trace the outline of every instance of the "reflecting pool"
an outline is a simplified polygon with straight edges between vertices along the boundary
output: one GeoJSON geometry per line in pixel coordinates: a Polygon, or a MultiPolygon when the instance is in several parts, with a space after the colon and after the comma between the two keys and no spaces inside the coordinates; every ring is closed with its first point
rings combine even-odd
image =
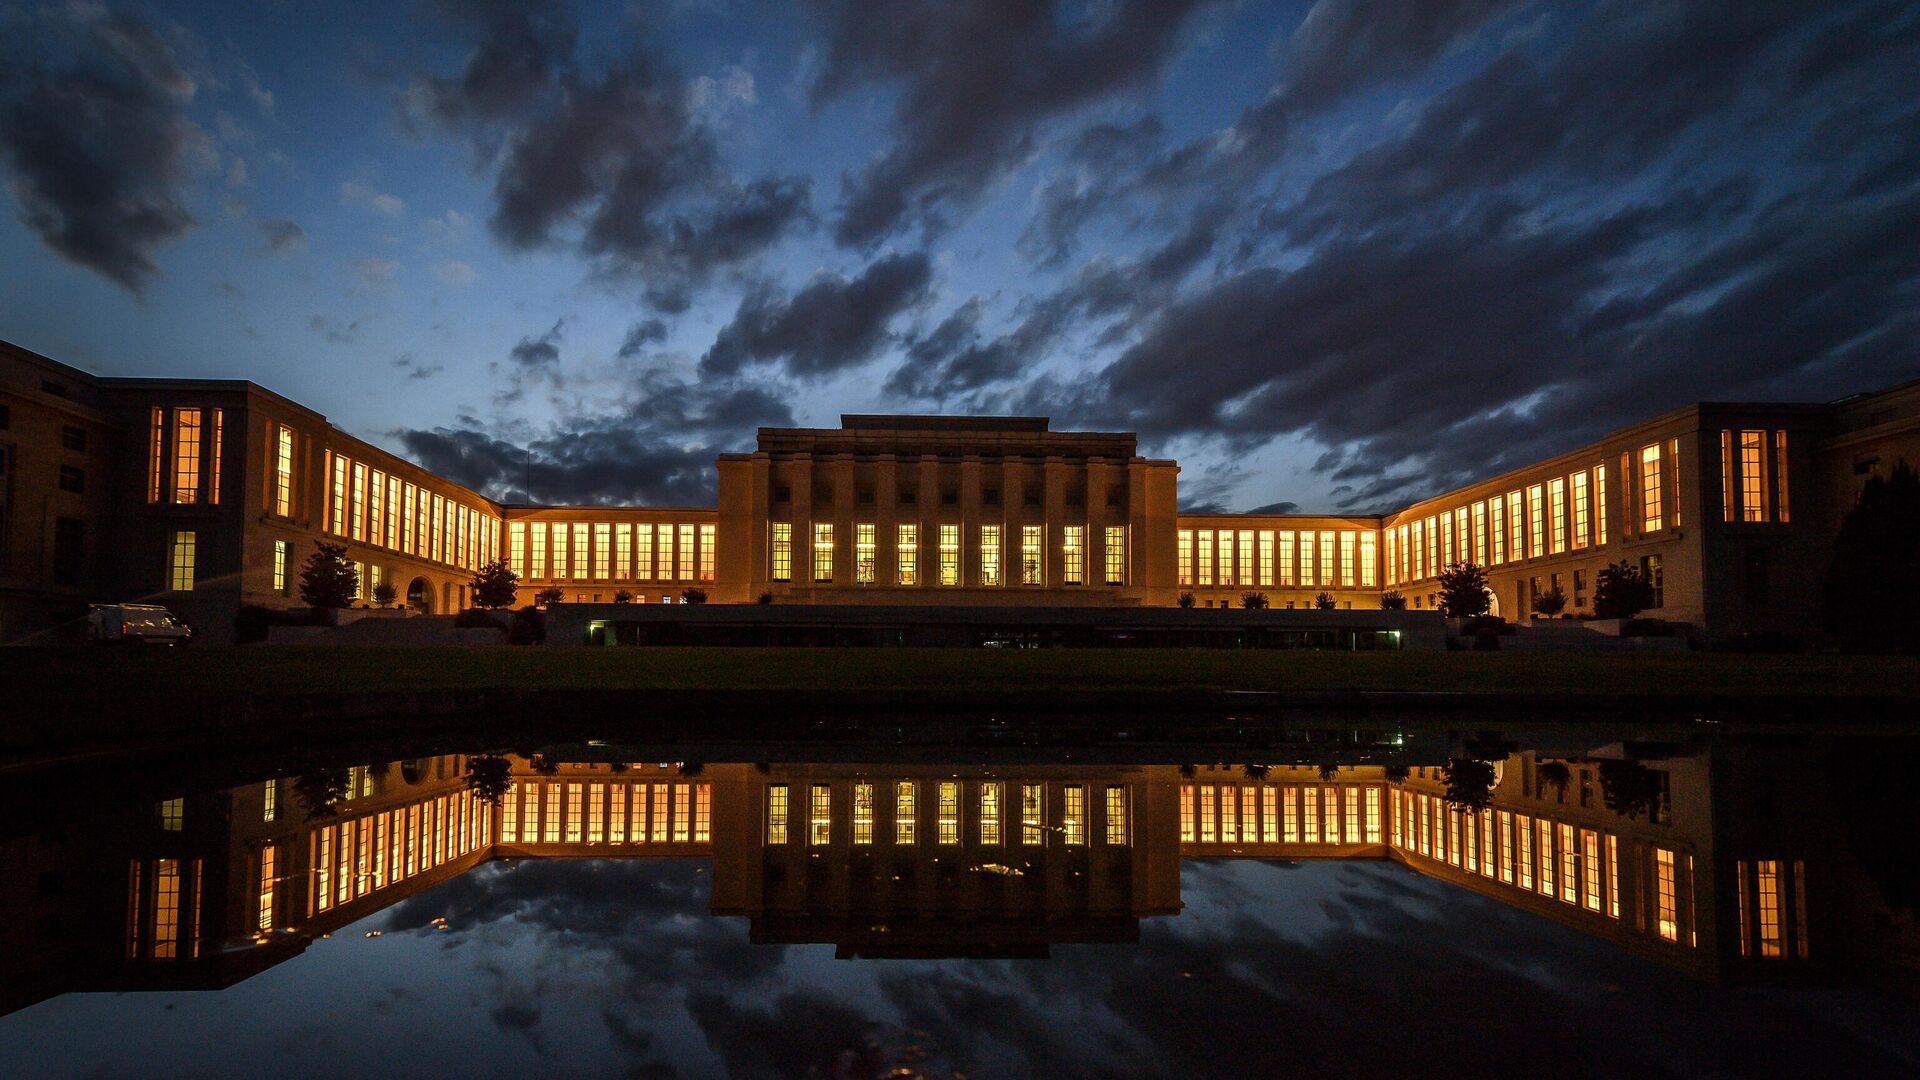
{"type": "Polygon", "coordinates": [[[1245,746],[918,747],[896,744],[721,747],[672,759],[614,737],[571,743],[422,748],[416,756],[372,761],[338,752],[264,769],[254,761],[83,770],[9,794],[0,924],[0,1076],[400,1075],[639,1076],[1124,1076],[1396,1074],[1911,1075],[1920,1071],[1920,943],[1905,766],[1915,742],[1881,735],[1762,736],[1702,728],[1600,730],[1590,726],[1525,733],[1334,729],[1281,733],[1245,746]]]}

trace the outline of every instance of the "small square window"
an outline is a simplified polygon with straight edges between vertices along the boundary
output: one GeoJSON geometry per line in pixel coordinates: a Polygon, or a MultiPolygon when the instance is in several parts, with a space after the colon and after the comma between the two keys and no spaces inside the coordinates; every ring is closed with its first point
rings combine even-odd
{"type": "Polygon", "coordinates": [[[773,493],[774,501],[780,503],[787,503],[791,501],[791,495],[790,488],[785,486],[776,486],[773,493]]]}
{"type": "Polygon", "coordinates": [[[60,490],[72,493],[83,493],[85,488],[85,475],[84,470],[71,466],[60,466],[59,471],[58,485],[60,490]]]}
{"type": "Polygon", "coordinates": [[[64,449],[72,451],[85,451],[87,443],[87,431],[83,428],[69,425],[62,428],[62,445],[64,449]]]}
{"type": "Polygon", "coordinates": [[[997,488],[987,488],[983,490],[983,504],[989,506],[1000,506],[1000,490],[997,488]]]}
{"type": "Polygon", "coordinates": [[[958,498],[957,491],[950,489],[942,490],[941,500],[943,505],[953,506],[957,504],[958,498]]]}
{"type": "Polygon", "coordinates": [[[899,495],[899,500],[902,505],[915,505],[917,500],[917,493],[912,490],[902,490],[899,495]]]}
{"type": "Polygon", "coordinates": [[[1029,490],[1024,497],[1024,505],[1028,507],[1037,507],[1041,505],[1041,501],[1040,494],[1036,491],[1029,490]]]}

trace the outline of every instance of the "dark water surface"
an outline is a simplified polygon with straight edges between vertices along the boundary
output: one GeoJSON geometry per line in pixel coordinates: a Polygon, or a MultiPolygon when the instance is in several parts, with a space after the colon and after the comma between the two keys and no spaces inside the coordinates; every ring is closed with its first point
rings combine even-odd
{"type": "MultiPolygon", "coordinates": [[[[1869,735],[1763,736],[1685,729],[1585,729],[1527,734],[1331,730],[1282,732],[1240,748],[834,746],[722,748],[698,764],[607,741],[365,762],[346,752],[274,777],[248,762],[77,769],[13,786],[0,839],[0,1076],[469,1076],[1920,1075],[1920,931],[1912,914],[1915,811],[1906,786],[1914,740],[1869,735]],[[1492,786],[1468,814],[1448,810],[1446,763],[1464,755],[1487,761],[1492,786]],[[488,775],[510,787],[491,804],[488,775]]],[[[1455,795],[1475,774],[1455,766],[1455,795]]]]}

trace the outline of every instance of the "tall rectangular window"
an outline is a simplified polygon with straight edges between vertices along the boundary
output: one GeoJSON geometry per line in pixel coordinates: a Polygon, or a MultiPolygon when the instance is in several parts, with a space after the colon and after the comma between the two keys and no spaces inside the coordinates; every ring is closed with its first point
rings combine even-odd
{"type": "Polygon", "coordinates": [[[367,541],[379,545],[384,535],[385,487],[385,476],[380,470],[373,470],[369,475],[368,514],[369,523],[367,541]]]}
{"type": "Polygon", "coordinates": [[[700,524],[698,528],[699,544],[698,569],[698,579],[703,582],[710,582],[715,579],[717,559],[717,524],[700,524]]]}
{"type": "Polygon", "coordinates": [[[983,782],[979,788],[979,821],[980,843],[984,845],[997,845],[1001,843],[1002,813],[1002,785],[997,782],[983,782]]]}
{"type": "Polygon", "coordinates": [[[830,523],[815,523],[813,527],[813,580],[821,584],[833,581],[834,526],[830,523]]]}
{"type": "Polygon", "coordinates": [[[1555,554],[1563,553],[1567,547],[1567,512],[1566,483],[1565,479],[1556,477],[1548,484],[1551,530],[1551,552],[1555,554]]]}
{"type": "Polygon", "coordinates": [[[1197,585],[1210,586],[1214,583],[1215,533],[1211,530],[1199,530],[1196,534],[1198,553],[1197,585]]]}
{"type": "Polygon", "coordinates": [[[387,519],[385,525],[385,546],[394,550],[399,550],[400,534],[400,516],[401,506],[400,502],[401,484],[398,478],[390,474],[387,479],[387,519]]]}
{"type": "Polygon", "coordinates": [[[784,844],[788,842],[789,788],[786,784],[769,785],[767,796],[767,834],[766,843],[771,844],[784,844]]]}
{"type": "Polygon", "coordinates": [[[418,555],[417,530],[418,504],[418,490],[412,482],[406,482],[403,491],[404,514],[402,548],[407,554],[418,555]]]}
{"type": "Polygon", "coordinates": [[[535,579],[544,579],[546,574],[548,539],[548,527],[546,522],[535,522],[531,524],[530,571],[531,577],[535,579]]]}
{"type": "Polygon", "coordinates": [[[876,567],[877,551],[876,526],[872,523],[855,523],[855,584],[873,584],[876,580],[876,567]]]}
{"type": "Polygon", "coordinates": [[[357,540],[365,540],[365,509],[368,472],[366,464],[355,462],[352,469],[352,484],[350,500],[350,513],[347,534],[350,538],[357,540]]]}
{"type": "Polygon", "coordinates": [[[1546,552],[1545,541],[1546,524],[1544,512],[1544,490],[1542,485],[1532,485],[1527,488],[1528,511],[1530,526],[1528,550],[1530,557],[1540,557],[1546,552]]]}
{"type": "Polygon", "coordinates": [[[674,579],[674,525],[662,523],[656,526],[657,542],[656,576],[662,581],[670,581],[674,579]]]}
{"type": "Polygon", "coordinates": [[[199,500],[202,429],[202,411],[197,408],[175,408],[174,413],[174,428],[172,502],[176,504],[192,504],[199,500]]]}
{"type": "MultiPolygon", "coordinates": [[[[1781,884],[1778,860],[1759,860],[1756,864],[1756,873],[1759,953],[1763,957],[1778,957],[1783,954],[1781,928],[1781,884]]],[[[1746,886],[1742,880],[1741,889],[1746,886]]]]}
{"type": "Polygon", "coordinates": [[[1044,525],[1023,525],[1022,530],[1021,562],[1022,584],[1037,585],[1044,583],[1043,557],[1044,525]]]}
{"type": "Polygon", "coordinates": [[[917,794],[915,781],[901,781],[896,783],[894,804],[895,843],[901,845],[911,845],[916,842],[917,812],[917,794]]]}
{"type": "MultiPolygon", "coordinates": [[[[438,562],[446,562],[448,547],[445,542],[446,503],[443,495],[437,493],[432,496],[430,518],[429,558],[438,562]]],[[[565,560],[564,547],[565,543],[564,532],[558,532],[555,538],[555,577],[563,576],[565,560]]],[[[555,529],[565,530],[563,524],[555,529]]]]}
{"type": "Polygon", "coordinates": [[[1525,533],[1525,525],[1520,491],[1516,490],[1508,493],[1505,500],[1508,536],[1508,559],[1517,561],[1525,557],[1524,539],[1525,533]]]}
{"type": "Polygon", "coordinates": [[[1275,534],[1273,530],[1262,530],[1258,532],[1256,573],[1258,585],[1265,587],[1274,586],[1275,534]]]}
{"type": "Polygon", "coordinates": [[[593,578],[601,580],[605,580],[612,576],[612,523],[601,522],[593,524],[593,578]]]}
{"type": "Polygon", "coordinates": [[[274,512],[283,518],[292,515],[294,438],[292,428],[282,425],[276,430],[274,512]]]}
{"type": "MultiPolygon", "coordinates": [[[[1126,787],[1119,785],[1108,785],[1105,790],[1104,815],[1104,838],[1106,844],[1122,846],[1129,842],[1128,819],[1128,795],[1126,787]]],[[[1248,826],[1251,835],[1251,821],[1248,826]]]]}
{"type": "Polygon", "coordinates": [[[1455,562],[1456,556],[1454,541],[1453,514],[1450,510],[1441,514],[1439,518],[1441,537],[1441,549],[1440,564],[1443,568],[1455,562]]]}
{"type": "Polygon", "coordinates": [[[830,843],[831,815],[831,788],[825,784],[813,784],[810,789],[808,824],[808,841],[810,846],[821,846],[830,843]]]}
{"type": "Polygon", "coordinates": [[[957,586],[960,582],[960,526],[956,524],[939,524],[938,529],[938,548],[939,584],[943,586],[957,586]]]}
{"type": "Polygon", "coordinates": [[[1239,584],[1246,586],[1254,585],[1256,580],[1255,567],[1255,533],[1250,530],[1239,530],[1238,537],[1237,577],[1239,584]]]}
{"type": "Polygon", "coordinates": [[[898,524],[897,549],[897,583],[904,586],[913,586],[918,584],[918,525],[913,523],[898,524]]]}
{"type": "Polygon", "coordinates": [[[1767,520],[1764,467],[1765,457],[1765,431],[1744,430],[1739,433],[1740,443],[1739,468],[1742,520],[1748,522],[1762,522],[1767,520]]]}
{"type": "Polygon", "coordinates": [[[853,785],[852,843],[856,845],[871,845],[874,841],[874,821],[875,787],[871,782],[858,782],[853,785]]]}
{"type": "Polygon", "coordinates": [[[981,525],[980,530],[980,581],[983,586],[1001,586],[1002,545],[1002,527],[998,525],[981,525]]]}
{"type": "Polygon", "coordinates": [[[1642,530],[1649,533],[1659,531],[1665,527],[1665,514],[1660,444],[1654,443],[1643,448],[1640,452],[1640,474],[1642,530]]]}
{"type": "Polygon", "coordinates": [[[1070,585],[1084,584],[1086,555],[1085,542],[1085,526],[1070,525],[1063,528],[1063,583],[1070,585]]]}
{"type": "Polygon", "coordinates": [[[691,524],[679,524],[677,528],[677,561],[678,580],[689,581],[694,579],[695,571],[695,526],[691,524]]]}
{"type": "Polygon", "coordinates": [[[1571,478],[1572,504],[1572,548],[1581,549],[1587,546],[1590,534],[1590,523],[1589,473],[1584,470],[1573,474],[1571,478]]]}
{"type": "Polygon", "coordinates": [[[1044,787],[1039,784],[1021,784],[1021,811],[1022,845],[1035,846],[1044,844],[1044,787]]]}
{"type": "Polygon", "coordinates": [[[196,565],[196,533],[192,531],[175,531],[171,545],[169,564],[169,588],[176,591],[190,591],[194,589],[196,565]]]}
{"type": "MultiPolygon", "coordinates": [[[[1124,585],[1126,580],[1126,530],[1124,526],[1107,526],[1104,531],[1104,580],[1107,585],[1124,585]]],[[[1271,539],[1268,535],[1267,544],[1270,552],[1271,539]]]]}
{"type": "Polygon", "coordinates": [[[1776,520],[1781,523],[1789,523],[1790,517],[1788,479],[1789,475],[1787,441],[1787,432],[1783,430],[1775,430],[1773,434],[1774,440],[1775,461],[1774,474],[1776,502],[1776,520]]]}
{"type": "Polygon", "coordinates": [[[1179,838],[1181,842],[1192,843],[1197,837],[1194,800],[1195,796],[1194,784],[1182,784],[1179,788],[1179,838]]]}
{"type": "Polygon", "coordinates": [[[1588,910],[1599,913],[1602,909],[1601,876],[1602,867],[1598,832],[1591,829],[1581,829],[1582,855],[1582,892],[1583,906],[1588,910]]]}
{"type": "Polygon", "coordinates": [[[1505,563],[1505,508],[1504,501],[1500,496],[1496,496],[1489,501],[1490,532],[1489,536],[1490,546],[1490,563],[1495,566],[1505,563]]]}
{"type": "Polygon", "coordinates": [[[622,579],[630,579],[633,573],[633,526],[627,522],[618,525],[616,533],[615,576],[622,579]]]}
{"type": "Polygon", "coordinates": [[[960,839],[959,803],[959,783],[951,781],[940,781],[937,785],[937,843],[941,845],[958,844],[960,839]]]}
{"type": "Polygon", "coordinates": [[[1352,587],[1356,584],[1355,564],[1357,535],[1351,531],[1341,531],[1339,535],[1339,584],[1345,587],[1352,587]]]}
{"type": "MultiPolygon", "coordinates": [[[[655,536],[655,526],[651,523],[638,523],[636,529],[635,576],[640,580],[652,580],[655,576],[656,557],[655,536]]],[[[789,544],[791,535],[791,526],[787,525],[789,544]]],[[[788,554],[790,560],[791,552],[789,545],[788,554]]],[[[788,580],[786,577],[775,580],[788,580]]]]}
{"type": "Polygon", "coordinates": [[[287,595],[289,582],[290,541],[274,541],[273,553],[272,590],[277,595],[287,595]]]}
{"type": "MultiPolygon", "coordinates": [[[[776,582],[789,582],[792,578],[792,524],[787,522],[772,522],[771,527],[771,579],[776,582]]],[[[641,529],[641,566],[646,569],[651,560],[651,526],[643,525],[641,529]]],[[[642,577],[649,577],[649,573],[643,568],[642,577]]]]}
{"type": "Polygon", "coordinates": [[[1179,530],[1177,534],[1177,581],[1181,586],[1194,584],[1194,538],[1192,530],[1179,530]]]}
{"type": "Polygon", "coordinates": [[[1667,517],[1672,527],[1679,528],[1682,524],[1682,472],[1680,454],[1680,440],[1672,437],[1668,444],[1668,460],[1666,468],[1671,475],[1671,488],[1666,497],[1667,517]]]}
{"type": "Polygon", "coordinates": [[[164,410],[155,406],[150,413],[150,432],[148,490],[147,497],[149,503],[158,503],[161,498],[165,465],[164,450],[165,428],[164,410]]]}
{"type": "Polygon", "coordinates": [[[1296,536],[1292,530],[1282,530],[1277,533],[1278,561],[1276,581],[1279,586],[1293,586],[1296,580],[1296,536]]]}
{"type": "Polygon", "coordinates": [[[1086,809],[1086,788],[1082,785],[1064,785],[1063,790],[1063,810],[1061,822],[1062,842],[1068,845],[1084,845],[1086,841],[1085,819],[1086,809]]]}
{"type": "Polygon", "coordinates": [[[1657,933],[1663,940],[1678,941],[1677,909],[1674,853],[1668,849],[1654,848],[1655,889],[1654,894],[1657,933]]]}
{"type": "Polygon", "coordinates": [[[1335,534],[1331,531],[1320,531],[1319,536],[1318,561],[1318,571],[1319,583],[1323,585],[1335,585],[1335,569],[1334,565],[1335,551],[1335,534]]]}
{"type": "Polygon", "coordinates": [[[211,410],[210,475],[208,489],[208,501],[210,505],[218,505],[220,501],[222,484],[223,422],[224,410],[216,408],[211,410]]]}
{"type": "Polygon", "coordinates": [[[1484,500],[1473,503],[1472,510],[1473,547],[1472,561],[1477,565],[1483,566],[1487,565],[1487,505],[1484,500]]]}
{"type": "Polygon", "coordinates": [[[572,576],[576,581],[588,578],[593,558],[592,537],[589,523],[577,522],[571,524],[572,548],[571,554],[572,576]]]}

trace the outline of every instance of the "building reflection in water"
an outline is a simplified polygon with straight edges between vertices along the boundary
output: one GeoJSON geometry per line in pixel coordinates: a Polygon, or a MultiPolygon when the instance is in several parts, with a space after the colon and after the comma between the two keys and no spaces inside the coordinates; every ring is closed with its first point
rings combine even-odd
{"type": "Polygon", "coordinates": [[[916,764],[660,764],[605,761],[606,748],[510,759],[509,787],[497,805],[468,789],[469,758],[447,755],[188,795],[143,810],[0,841],[13,872],[0,887],[0,1008],[9,1011],[66,990],[221,988],[300,953],[308,942],[493,859],[701,857],[711,861],[711,912],[746,917],[753,942],[834,944],[840,957],[1045,956],[1052,943],[1136,941],[1141,919],[1178,913],[1182,859],[1381,859],[1555,920],[1703,979],[1745,982],[1828,978],[1864,953],[1863,927],[1888,924],[1848,847],[1824,785],[1826,750],[1715,737],[1688,745],[1505,747],[1481,781],[1485,806],[1461,812],[1448,803],[1447,754],[1422,754],[1429,764],[1023,764],[957,767],[916,764]]]}

